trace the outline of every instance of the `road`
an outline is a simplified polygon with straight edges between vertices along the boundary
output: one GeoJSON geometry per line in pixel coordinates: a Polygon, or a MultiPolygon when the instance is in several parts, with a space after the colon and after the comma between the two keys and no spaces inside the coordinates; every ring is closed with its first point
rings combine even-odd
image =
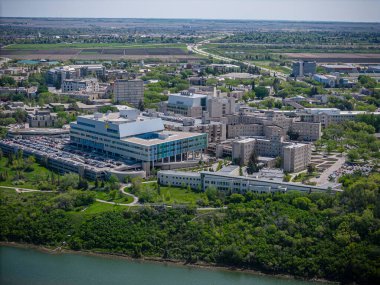
{"type": "Polygon", "coordinates": [[[251,63],[246,61],[242,61],[222,56],[205,51],[201,49],[202,45],[205,44],[210,43],[211,40],[216,40],[222,38],[220,37],[218,38],[217,38],[205,40],[195,44],[188,44],[187,47],[188,50],[193,52],[197,54],[223,61],[230,63],[241,63],[247,66],[248,67],[256,67],[263,71],[267,72],[272,76],[276,77],[282,80],[286,81],[286,80],[288,76],[285,74],[280,72],[274,71],[270,69],[257,66],[251,63]]]}

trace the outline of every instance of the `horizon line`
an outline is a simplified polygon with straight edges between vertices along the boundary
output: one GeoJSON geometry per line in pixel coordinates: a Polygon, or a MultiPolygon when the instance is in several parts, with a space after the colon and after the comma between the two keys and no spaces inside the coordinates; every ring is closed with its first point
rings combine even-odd
{"type": "Polygon", "coordinates": [[[137,20],[190,20],[213,21],[240,21],[273,22],[286,22],[309,23],[344,23],[367,24],[380,24],[380,21],[377,22],[373,21],[357,21],[335,20],[303,20],[269,19],[246,19],[240,18],[242,19],[234,18],[229,19],[223,18],[173,18],[151,17],[147,18],[143,17],[91,17],[69,16],[0,16],[0,20],[3,18],[13,18],[36,19],[40,18],[51,19],[128,19],[132,20],[136,19],[137,20]]]}

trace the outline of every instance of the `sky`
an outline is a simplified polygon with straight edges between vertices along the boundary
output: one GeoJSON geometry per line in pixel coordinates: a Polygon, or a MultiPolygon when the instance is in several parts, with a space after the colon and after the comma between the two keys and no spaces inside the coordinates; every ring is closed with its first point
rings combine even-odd
{"type": "Polygon", "coordinates": [[[369,22],[380,22],[380,0],[0,0],[0,17],[84,17],[121,18],[190,18],[213,19],[240,19],[263,20],[330,21],[369,22]]]}

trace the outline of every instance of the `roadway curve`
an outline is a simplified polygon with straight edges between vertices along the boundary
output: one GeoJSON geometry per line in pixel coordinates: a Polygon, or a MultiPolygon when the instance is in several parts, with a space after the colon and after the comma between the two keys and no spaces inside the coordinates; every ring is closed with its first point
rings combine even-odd
{"type": "Polygon", "coordinates": [[[215,40],[220,39],[220,38],[221,37],[217,38],[205,40],[195,44],[188,44],[187,47],[188,50],[200,55],[206,56],[207,57],[211,57],[215,59],[224,61],[230,63],[241,63],[247,66],[248,67],[256,67],[263,71],[267,72],[272,76],[276,77],[282,80],[286,81],[286,80],[288,76],[285,74],[280,72],[274,71],[270,69],[257,66],[251,63],[246,61],[242,61],[227,57],[222,56],[205,51],[201,49],[202,45],[205,44],[210,43],[211,40],[215,40]]]}

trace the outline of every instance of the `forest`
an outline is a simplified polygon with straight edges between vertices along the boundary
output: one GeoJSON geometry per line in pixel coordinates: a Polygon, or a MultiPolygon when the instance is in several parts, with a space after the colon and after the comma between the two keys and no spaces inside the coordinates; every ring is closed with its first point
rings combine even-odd
{"type": "Polygon", "coordinates": [[[203,263],[242,268],[253,269],[272,274],[288,274],[304,278],[321,278],[344,282],[356,282],[360,284],[374,284],[380,280],[380,197],[379,193],[380,173],[375,173],[366,178],[344,177],[345,192],[336,195],[315,193],[305,194],[294,192],[283,194],[256,194],[248,193],[237,199],[231,199],[227,209],[199,213],[194,207],[142,207],[130,208],[114,206],[96,213],[88,213],[81,211],[95,202],[92,195],[85,195],[86,191],[73,190],[59,194],[53,193],[25,193],[19,194],[9,189],[0,189],[0,240],[56,247],[63,244],[69,249],[123,254],[137,258],[149,257],[182,261],[186,263],[203,263]]]}

